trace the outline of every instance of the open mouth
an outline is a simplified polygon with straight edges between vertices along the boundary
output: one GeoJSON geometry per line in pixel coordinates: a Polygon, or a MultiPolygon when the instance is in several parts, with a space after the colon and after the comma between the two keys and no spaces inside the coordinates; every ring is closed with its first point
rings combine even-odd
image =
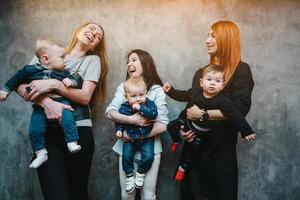
{"type": "Polygon", "coordinates": [[[85,36],[91,43],[93,39],[93,37],[88,34],[85,34],[85,36]]]}
{"type": "Polygon", "coordinates": [[[128,71],[129,73],[133,73],[137,70],[134,68],[129,68],[128,71]]]}

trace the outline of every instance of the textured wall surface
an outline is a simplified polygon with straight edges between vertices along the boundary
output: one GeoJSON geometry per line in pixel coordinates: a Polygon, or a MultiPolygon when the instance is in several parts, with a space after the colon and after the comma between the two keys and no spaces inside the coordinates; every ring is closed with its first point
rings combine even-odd
{"type": "MultiPolygon", "coordinates": [[[[36,38],[50,36],[65,45],[75,27],[86,21],[94,21],[102,24],[106,32],[110,65],[109,84],[109,96],[106,104],[96,107],[97,115],[94,119],[94,129],[96,145],[89,187],[91,199],[116,200],[120,198],[120,190],[118,180],[117,155],[110,150],[116,138],[112,137],[113,125],[104,115],[104,109],[110,101],[117,86],[125,77],[126,64],[125,55],[130,49],[137,48],[148,50],[154,58],[160,75],[164,81],[170,81],[176,88],[190,88],[192,77],[197,68],[208,63],[208,57],[205,46],[205,40],[211,24],[220,19],[234,20],[241,29],[243,45],[243,60],[250,64],[255,82],[252,107],[247,119],[257,133],[258,137],[256,142],[246,143],[239,140],[238,149],[239,171],[239,200],[293,200],[300,199],[300,127],[299,119],[300,105],[300,58],[300,2],[296,0],[249,0],[245,1],[231,0],[122,0],[46,0],[42,1],[34,0],[0,0],[0,86],[19,68],[29,62],[33,55],[36,38]]],[[[42,200],[36,172],[28,168],[31,149],[27,132],[31,106],[13,93],[6,102],[0,104],[0,200],[42,200]]],[[[171,180],[178,154],[174,155],[169,151],[170,137],[166,134],[162,136],[164,149],[157,187],[158,199],[179,200],[179,185],[171,180]]],[[[168,98],[171,119],[175,118],[184,105],[168,98]]]]}

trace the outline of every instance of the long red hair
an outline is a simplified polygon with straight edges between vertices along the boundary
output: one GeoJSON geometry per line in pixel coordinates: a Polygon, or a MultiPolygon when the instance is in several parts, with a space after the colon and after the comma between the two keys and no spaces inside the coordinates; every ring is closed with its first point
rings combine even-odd
{"type": "Polygon", "coordinates": [[[211,56],[210,60],[212,64],[216,64],[221,65],[224,67],[224,72],[226,84],[229,81],[238,65],[241,60],[241,49],[240,32],[238,26],[234,23],[230,21],[218,21],[211,26],[212,30],[215,34],[217,45],[218,46],[216,54],[211,56]]]}

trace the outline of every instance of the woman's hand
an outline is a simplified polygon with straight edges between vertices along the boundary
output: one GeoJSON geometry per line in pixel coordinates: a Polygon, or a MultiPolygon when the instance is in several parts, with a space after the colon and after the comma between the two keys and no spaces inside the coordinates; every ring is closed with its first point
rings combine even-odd
{"type": "Polygon", "coordinates": [[[251,134],[247,136],[244,138],[242,138],[242,140],[249,141],[255,140],[256,138],[256,134],[254,133],[252,134],[251,134]]]}
{"type": "Polygon", "coordinates": [[[2,101],[6,100],[6,99],[8,95],[8,93],[4,91],[0,90],[0,101],[2,101]]]}
{"type": "Polygon", "coordinates": [[[117,137],[120,139],[125,142],[128,141],[132,140],[131,139],[127,134],[126,130],[125,132],[124,130],[121,137],[117,137]]]}
{"type": "Polygon", "coordinates": [[[65,109],[67,109],[71,111],[75,111],[74,110],[70,105],[63,104],[55,101],[51,99],[47,99],[47,102],[40,103],[42,104],[40,105],[44,108],[44,112],[46,116],[49,120],[58,120],[60,123],[62,115],[62,111],[65,109]]]}
{"type": "Polygon", "coordinates": [[[121,139],[123,135],[122,131],[119,130],[115,133],[117,138],[120,139],[121,139]]]}
{"type": "Polygon", "coordinates": [[[130,123],[138,126],[148,126],[152,124],[150,123],[154,123],[150,120],[145,118],[138,113],[136,113],[132,115],[131,114],[130,119],[132,123],[130,123]]]}
{"type": "Polygon", "coordinates": [[[45,80],[35,80],[31,82],[28,86],[30,92],[26,95],[26,100],[32,101],[42,94],[44,94],[56,89],[57,88],[61,85],[63,85],[62,82],[59,81],[55,79],[47,79],[45,80]]]}
{"type": "Polygon", "coordinates": [[[195,131],[190,130],[186,132],[184,130],[184,126],[181,126],[180,135],[181,133],[182,138],[188,142],[192,142],[196,136],[194,132],[195,131]]]}
{"type": "Polygon", "coordinates": [[[188,119],[193,121],[201,119],[200,120],[202,119],[203,111],[204,110],[198,109],[200,108],[195,105],[193,105],[193,106],[187,109],[187,117],[188,119]]]}

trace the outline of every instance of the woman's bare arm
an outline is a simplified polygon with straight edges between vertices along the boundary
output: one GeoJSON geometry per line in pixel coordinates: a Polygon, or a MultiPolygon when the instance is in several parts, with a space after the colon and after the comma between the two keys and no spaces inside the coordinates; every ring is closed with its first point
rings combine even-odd
{"type": "MultiPolygon", "coordinates": [[[[147,137],[147,138],[154,137],[166,131],[167,129],[167,125],[160,122],[155,122],[153,125],[153,127],[151,131],[147,137]]],[[[128,141],[131,140],[129,136],[127,134],[125,130],[122,135],[122,137],[118,138],[124,141],[128,141]]]]}
{"type": "Polygon", "coordinates": [[[111,120],[118,123],[129,124],[133,124],[139,126],[147,126],[151,124],[151,121],[147,119],[140,115],[141,114],[136,113],[133,115],[129,116],[122,114],[115,110],[111,110],[107,112],[107,117],[111,120]]]}
{"type": "MultiPolygon", "coordinates": [[[[42,107],[43,107],[45,113],[48,119],[55,120],[61,120],[62,112],[62,110],[67,109],[73,111],[73,109],[71,106],[67,105],[57,102],[46,96],[41,96],[37,98],[36,98],[32,101],[31,102],[41,106],[42,107]]],[[[26,100],[28,95],[26,88],[29,85],[27,84],[21,84],[16,90],[17,94],[26,100]]]]}
{"type": "Polygon", "coordinates": [[[166,131],[167,129],[167,125],[160,122],[155,122],[153,125],[153,127],[151,131],[148,136],[149,137],[153,137],[158,135],[166,131]]]}
{"type": "Polygon", "coordinates": [[[65,87],[62,82],[59,81],[54,79],[48,79],[46,80],[38,80],[32,81],[29,85],[31,89],[31,90],[27,97],[30,101],[35,99],[42,94],[47,93],[50,91],[54,90],[63,96],[71,101],[79,104],[86,105],[89,103],[93,93],[96,87],[96,82],[90,81],[84,81],[81,89],[69,88],[65,87]]]}
{"type": "MultiPolygon", "coordinates": [[[[191,120],[197,120],[202,119],[203,112],[204,111],[197,106],[195,105],[187,109],[187,118],[191,120]]],[[[219,109],[216,109],[212,110],[207,110],[209,116],[209,120],[225,120],[226,118],[223,114],[219,109]]]]}
{"type": "Polygon", "coordinates": [[[92,97],[94,91],[97,85],[97,83],[92,81],[84,81],[81,89],[69,88],[66,87],[61,83],[57,89],[56,90],[59,94],[65,97],[71,101],[77,103],[84,105],[88,105],[92,97]]]}
{"type": "Polygon", "coordinates": [[[216,110],[207,110],[209,116],[209,120],[226,120],[226,118],[223,114],[219,109],[214,109],[216,110]]]}

